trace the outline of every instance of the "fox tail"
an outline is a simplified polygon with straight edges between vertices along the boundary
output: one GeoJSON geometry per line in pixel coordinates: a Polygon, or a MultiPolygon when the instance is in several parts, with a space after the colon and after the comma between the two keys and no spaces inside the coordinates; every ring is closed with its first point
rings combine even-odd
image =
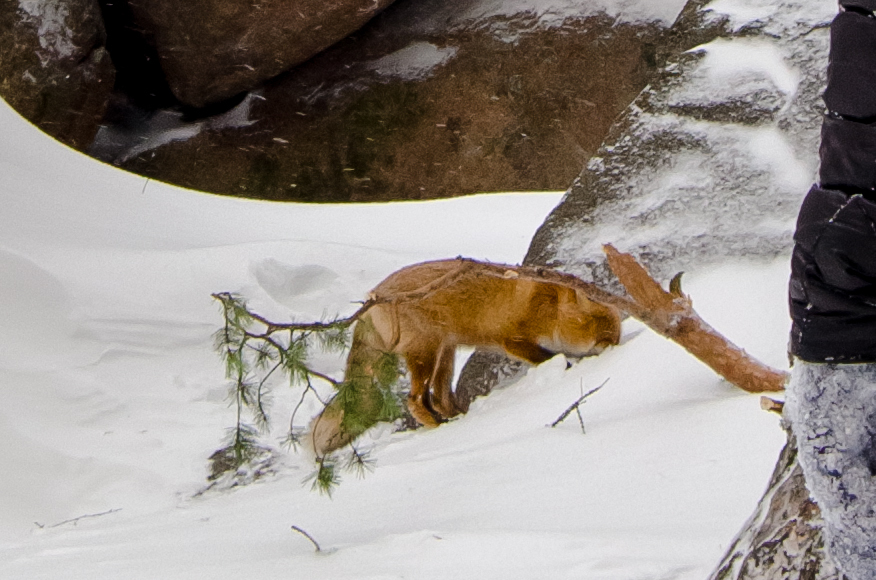
{"type": "Polygon", "coordinates": [[[309,427],[306,439],[308,450],[312,452],[317,460],[350,443],[371,427],[382,421],[392,421],[401,415],[401,403],[392,388],[400,376],[398,357],[382,348],[383,342],[367,315],[355,323],[351,349],[348,356],[344,381],[338,386],[338,390],[322,412],[313,419],[309,427]]]}

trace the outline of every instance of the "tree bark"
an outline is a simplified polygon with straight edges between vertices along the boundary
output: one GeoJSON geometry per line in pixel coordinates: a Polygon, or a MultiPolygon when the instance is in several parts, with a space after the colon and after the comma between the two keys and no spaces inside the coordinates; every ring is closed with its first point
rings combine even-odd
{"type": "Polygon", "coordinates": [[[780,456],[768,487],[753,514],[738,535],[709,580],[842,580],[842,576],[825,550],[822,532],[823,523],[819,508],[809,496],[802,471],[798,463],[796,442],[791,434],[780,456]]]}

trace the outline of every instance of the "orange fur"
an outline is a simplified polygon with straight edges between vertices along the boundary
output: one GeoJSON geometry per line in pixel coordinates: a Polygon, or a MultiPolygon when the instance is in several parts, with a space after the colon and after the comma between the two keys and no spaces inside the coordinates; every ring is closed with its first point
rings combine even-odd
{"type": "MultiPolygon", "coordinates": [[[[363,352],[392,352],[404,357],[411,375],[411,389],[407,404],[412,416],[423,425],[435,427],[442,421],[461,413],[452,390],[455,350],[459,344],[504,352],[512,357],[537,365],[560,353],[573,357],[596,354],[608,346],[618,344],[620,336],[620,314],[614,307],[591,301],[581,292],[563,285],[521,277],[511,267],[503,275],[497,275],[495,265],[457,259],[419,263],[399,270],[375,287],[370,296],[380,302],[368,310],[358,322],[348,364],[349,373],[351,360],[363,358],[363,352]]],[[[347,443],[356,436],[338,438],[339,412],[326,410],[312,425],[314,449],[319,457],[347,443]]]]}

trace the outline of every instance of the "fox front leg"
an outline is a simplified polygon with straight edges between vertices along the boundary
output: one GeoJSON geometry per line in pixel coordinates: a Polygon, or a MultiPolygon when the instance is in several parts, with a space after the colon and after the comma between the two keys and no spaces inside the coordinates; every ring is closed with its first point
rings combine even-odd
{"type": "Polygon", "coordinates": [[[546,349],[531,340],[520,338],[511,338],[503,341],[502,346],[506,353],[511,356],[529,363],[533,365],[538,365],[548,360],[557,354],[546,349]]]}

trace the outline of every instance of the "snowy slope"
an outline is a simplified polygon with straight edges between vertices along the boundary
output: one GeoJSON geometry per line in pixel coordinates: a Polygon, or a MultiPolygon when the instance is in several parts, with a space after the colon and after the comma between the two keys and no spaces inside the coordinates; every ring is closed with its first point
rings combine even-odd
{"type": "MultiPolygon", "coordinates": [[[[340,207],[272,204],[197,194],[125,174],[51,142],[0,102],[0,291],[5,307],[0,323],[0,439],[0,579],[232,578],[586,578],[591,579],[704,578],[759,499],[784,438],[775,416],[759,411],[757,398],[734,390],[676,346],[628,322],[626,344],[567,370],[562,359],[544,364],[515,385],[476,402],[468,415],[433,431],[375,434],[377,470],[361,481],[349,475],[331,500],[314,494],[300,483],[312,467],[295,454],[286,456],[276,475],[242,489],[193,497],[205,484],[206,460],[234,418],[226,403],[221,364],[212,352],[210,336],[220,322],[211,291],[241,291],[257,309],[272,316],[307,318],[350,312],[366,290],[395,269],[418,260],[459,255],[514,263],[522,257],[533,231],[559,199],[557,194],[484,196],[424,203],[340,207]],[[586,436],[572,418],[555,429],[546,428],[581,392],[608,379],[608,385],[585,405],[586,436]],[[291,525],[305,528],[329,553],[318,553],[291,525]]],[[[690,273],[685,287],[707,321],[774,366],[783,366],[787,317],[784,303],[785,259],[770,263],[727,263],[690,273]]],[[[276,408],[288,408],[296,393],[285,391],[276,408]]],[[[325,360],[326,372],[339,372],[341,360],[325,360]]]]}

